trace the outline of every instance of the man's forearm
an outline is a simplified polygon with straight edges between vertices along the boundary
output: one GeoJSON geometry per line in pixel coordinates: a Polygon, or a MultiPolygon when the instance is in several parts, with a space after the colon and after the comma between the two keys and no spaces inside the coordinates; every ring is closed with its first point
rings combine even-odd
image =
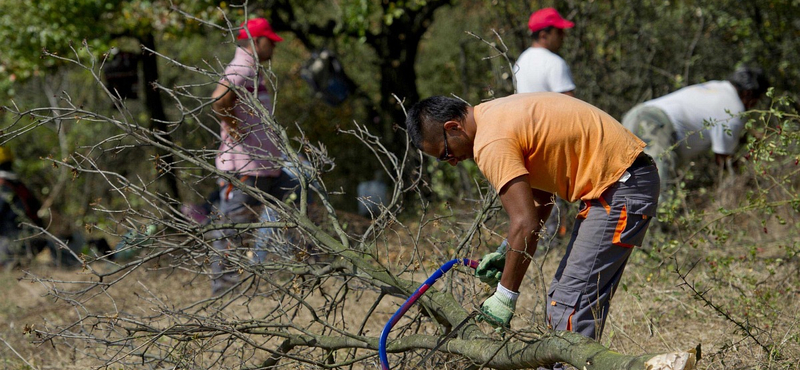
{"type": "Polygon", "coordinates": [[[507,250],[506,261],[501,279],[500,284],[510,290],[518,292],[522,281],[529,265],[537,248],[538,240],[538,232],[534,229],[529,233],[514,233],[517,235],[509,235],[509,249],[507,250]]]}
{"type": "Polygon", "coordinates": [[[507,252],[506,261],[500,283],[503,286],[513,291],[518,292],[522,281],[530,263],[536,251],[538,245],[539,233],[542,225],[549,215],[552,208],[552,204],[543,204],[536,207],[535,216],[532,220],[527,220],[520,225],[512,226],[509,232],[508,238],[509,248],[507,252]]]}
{"type": "Polygon", "coordinates": [[[231,90],[231,86],[227,81],[223,80],[216,88],[212,95],[213,102],[211,106],[213,111],[220,120],[222,124],[222,126],[233,139],[238,141],[239,135],[238,129],[239,124],[238,120],[233,113],[236,103],[236,96],[235,92],[231,90]]]}
{"type": "Polygon", "coordinates": [[[537,247],[538,239],[538,233],[553,207],[553,194],[543,191],[531,188],[528,181],[528,176],[524,175],[513,179],[504,186],[500,193],[500,199],[510,218],[510,225],[508,237],[509,248],[506,254],[506,261],[502,274],[500,284],[507,289],[517,292],[537,247]]]}

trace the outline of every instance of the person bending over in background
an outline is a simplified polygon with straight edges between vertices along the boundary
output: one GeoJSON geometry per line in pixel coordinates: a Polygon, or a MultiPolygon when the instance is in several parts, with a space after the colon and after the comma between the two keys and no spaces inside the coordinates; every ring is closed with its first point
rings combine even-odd
{"type": "Polygon", "coordinates": [[[507,238],[508,250],[486,254],[475,272],[481,280],[497,288],[494,294],[480,305],[484,317],[494,325],[508,327],[512,318],[523,278],[537,248],[538,234],[552,207],[551,197],[555,194],[570,202],[583,201],[569,244],[548,290],[547,318],[553,329],[577,332],[599,340],[608,313],[610,302],[633,248],[641,245],[651,219],[655,216],[659,189],[658,172],[651,158],[643,153],[644,143],[605,112],[583,101],[558,93],[513,94],[472,107],[458,99],[436,96],[418,102],[409,110],[406,125],[412,143],[426,154],[452,165],[473,158],[482,172],[499,194],[501,202],[510,219],[507,238]]]}
{"type": "Polygon", "coordinates": [[[716,163],[724,168],[737,147],[745,122],[740,116],[741,113],[752,108],[765,93],[769,85],[761,69],[757,68],[743,67],[736,69],[725,81],[711,81],[686,87],[664,96],[636,105],[623,116],[622,124],[648,144],[644,151],[654,158],[661,178],[662,202],[668,199],[669,182],[678,166],[706,153],[711,149],[715,154],[716,163]]]}

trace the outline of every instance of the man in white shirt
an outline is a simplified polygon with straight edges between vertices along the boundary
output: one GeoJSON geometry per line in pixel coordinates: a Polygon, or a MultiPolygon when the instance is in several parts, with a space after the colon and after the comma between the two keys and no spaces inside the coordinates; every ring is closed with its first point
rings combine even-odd
{"type": "Polygon", "coordinates": [[[541,92],[560,92],[574,97],[575,86],[569,68],[564,60],[556,54],[561,47],[565,36],[564,29],[573,28],[575,23],[566,20],[553,8],[545,8],[531,14],[528,24],[532,38],[532,45],[522,53],[516,63],[514,72],[516,77],[516,93],[541,92]]]}
{"type": "Polygon", "coordinates": [[[666,192],[668,180],[676,167],[687,162],[711,149],[715,154],[716,163],[723,167],[738,145],[745,121],[740,117],[741,113],[752,108],[764,94],[769,86],[762,70],[758,68],[740,67],[724,81],[711,81],[686,87],[664,96],[637,105],[623,116],[622,124],[648,144],[644,151],[656,160],[661,178],[662,199],[666,192]]]}
{"type": "MultiPolygon", "coordinates": [[[[531,32],[532,42],[531,46],[522,53],[516,63],[514,71],[516,79],[516,93],[556,92],[574,96],[575,87],[568,64],[556,53],[562,46],[565,34],[564,29],[573,28],[575,23],[566,20],[553,8],[545,8],[532,13],[528,22],[528,26],[531,32]]],[[[563,237],[567,235],[566,214],[567,203],[556,197],[552,212],[543,229],[549,240],[554,234],[563,237]]]]}

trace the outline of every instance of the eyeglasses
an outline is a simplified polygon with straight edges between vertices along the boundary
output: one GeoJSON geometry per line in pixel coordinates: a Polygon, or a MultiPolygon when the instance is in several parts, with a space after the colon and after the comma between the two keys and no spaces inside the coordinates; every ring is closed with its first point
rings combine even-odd
{"type": "Polygon", "coordinates": [[[454,154],[453,156],[449,151],[448,143],[446,134],[446,130],[443,126],[444,151],[444,152],[441,156],[436,159],[441,162],[445,162],[450,160],[454,158],[454,154]]]}

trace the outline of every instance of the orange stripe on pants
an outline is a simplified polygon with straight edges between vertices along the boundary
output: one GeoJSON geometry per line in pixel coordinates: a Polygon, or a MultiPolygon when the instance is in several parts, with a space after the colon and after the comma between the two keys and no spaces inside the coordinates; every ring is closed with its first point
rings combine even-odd
{"type": "Polygon", "coordinates": [[[571,332],[572,330],[573,332],[572,320],[575,313],[575,310],[573,310],[571,314],[569,316],[567,322],[566,330],[571,332]]]}
{"type": "Polygon", "coordinates": [[[621,236],[627,225],[627,220],[628,216],[627,213],[627,207],[623,205],[620,214],[615,230],[613,237],[612,244],[623,247],[632,248],[635,246],[633,245],[621,242],[621,236]]]}
{"type": "Polygon", "coordinates": [[[588,216],[589,211],[591,207],[591,204],[588,202],[584,202],[585,206],[585,208],[578,213],[576,217],[576,219],[586,219],[588,216]]]}
{"type": "Polygon", "coordinates": [[[610,215],[611,211],[611,209],[610,205],[606,202],[604,198],[600,197],[598,200],[606,211],[607,215],[610,215]]]}

